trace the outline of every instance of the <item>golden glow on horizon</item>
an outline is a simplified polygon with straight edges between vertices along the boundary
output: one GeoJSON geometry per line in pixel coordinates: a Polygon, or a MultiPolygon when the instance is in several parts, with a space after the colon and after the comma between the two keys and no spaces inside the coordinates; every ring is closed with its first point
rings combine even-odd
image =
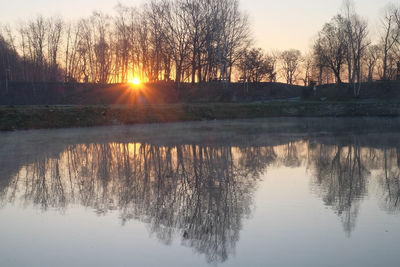
{"type": "Polygon", "coordinates": [[[134,78],[129,80],[128,82],[131,84],[136,85],[140,85],[141,83],[140,79],[137,77],[134,78]]]}

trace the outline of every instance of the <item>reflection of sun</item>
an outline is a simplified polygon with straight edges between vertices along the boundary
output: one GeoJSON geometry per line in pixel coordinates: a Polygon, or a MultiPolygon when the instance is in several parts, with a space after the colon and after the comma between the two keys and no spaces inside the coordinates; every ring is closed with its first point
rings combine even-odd
{"type": "Polygon", "coordinates": [[[135,85],[139,85],[141,82],[139,78],[135,77],[135,78],[129,80],[128,82],[135,85]]]}

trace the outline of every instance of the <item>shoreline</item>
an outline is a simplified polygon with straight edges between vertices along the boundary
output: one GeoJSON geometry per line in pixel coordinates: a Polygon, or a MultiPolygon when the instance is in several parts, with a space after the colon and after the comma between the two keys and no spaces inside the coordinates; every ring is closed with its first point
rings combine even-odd
{"type": "Polygon", "coordinates": [[[400,117],[400,103],[386,102],[321,102],[303,101],[299,102],[281,101],[271,101],[269,102],[231,103],[167,104],[151,105],[47,105],[25,106],[0,106],[0,131],[6,131],[36,129],[67,128],[115,125],[125,125],[147,123],[160,123],[211,120],[244,119],[288,117],[400,117]]]}

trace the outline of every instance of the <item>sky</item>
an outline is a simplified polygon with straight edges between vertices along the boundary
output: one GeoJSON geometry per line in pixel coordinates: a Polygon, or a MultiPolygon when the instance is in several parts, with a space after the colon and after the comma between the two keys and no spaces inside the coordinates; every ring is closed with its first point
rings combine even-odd
{"type": "MultiPolygon", "coordinates": [[[[241,6],[241,10],[246,12],[249,17],[254,38],[254,46],[263,48],[267,51],[276,49],[279,50],[294,48],[304,51],[310,47],[318,31],[322,28],[323,24],[329,21],[340,9],[342,5],[342,0],[255,0],[240,0],[241,6]]],[[[60,15],[66,19],[70,19],[75,20],[89,15],[95,10],[99,10],[109,14],[114,13],[114,7],[119,3],[131,6],[139,6],[147,1],[145,0],[0,0],[1,8],[0,19],[0,23],[5,24],[12,24],[22,20],[33,18],[39,14],[46,16],[60,15]]],[[[387,3],[395,1],[385,0],[354,0],[357,12],[368,20],[372,36],[377,36],[377,32],[379,23],[379,16],[387,3]]]]}

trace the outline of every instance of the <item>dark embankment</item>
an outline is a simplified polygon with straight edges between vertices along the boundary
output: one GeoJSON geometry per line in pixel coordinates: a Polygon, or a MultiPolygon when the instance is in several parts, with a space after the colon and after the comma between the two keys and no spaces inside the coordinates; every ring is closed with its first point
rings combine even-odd
{"type": "Polygon", "coordinates": [[[145,84],[138,86],[127,84],[111,84],[107,85],[95,84],[63,83],[21,83],[15,82],[9,84],[8,89],[0,85],[0,105],[78,105],[119,104],[138,104],[136,103],[157,104],[175,103],[182,102],[188,103],[221,102],[246,102],[289,98],[293,98],[303,95],[306,88],[299,86],[276,83],[266,83],[250,84],[247,89],[243,84],[234,83],[230,84],[225,84],[217,82],[198,84],[182,84],[178,87],[174,82],[162,82],[145,84]]]}
{"type": "Polygon", "coordinates": [[[43,84],[11,83],[7,89],[2,85],[0,89],[0,130],[78,127],[143,123],[186,121],[222,119],[240,119],[270,117],[312,117],[331,116],[335,117],[348,116],[400,116],[400,81],[363,84],[359,98],[354,98],[351,86],[345,84],[320,86],[315,95],[312,88],[275,83],[261,83],[249,85],[247,89],[243,84],[235,84],[209,83],[193,85],[189,84],[181,84],[179,90],[174,82],[164,82],[134,86],[125,84],[105,85],[83,84],[65,84],[61,83],[43,84]]]}
{"type": "Polygon", "coordinates": [[[325,102],[303,102],[276,102],[254,103],[179,104],[151,105],[122,105],[72,106],[6,106],[0,107],[0,130],[49,128],[82,127],[94,126],[162,122],[190,121],[203,120],[241,119],[271,117],[310,117],[333,116],[400,116],[400,103],[325,102]]]}
{"type": "Polygon", "coordinates": [[[64,105],[133,104],[137,103],[148,104],[230,102],[247,102],[289,99],[304,100],[351,101],[383,101],[398,102],[400,98],[400,81],[387,81],[362,84],[359,97],[354,98],[352,87],[347,84],[337,85],[324,85],[318,88],[316,95],[310,87],[298,86],[279,83],[260,83],[245,85],[238,83],[225,84],[217,82],[197,84],[181,84],[179,89],[174,82],[164,82],[145,84],[138,86],[126,84],[116,84],[106,85],[70,83],[24,83],[12,82],[6,89],[4,83],[0,82],[0,105],[64,105]]]}

